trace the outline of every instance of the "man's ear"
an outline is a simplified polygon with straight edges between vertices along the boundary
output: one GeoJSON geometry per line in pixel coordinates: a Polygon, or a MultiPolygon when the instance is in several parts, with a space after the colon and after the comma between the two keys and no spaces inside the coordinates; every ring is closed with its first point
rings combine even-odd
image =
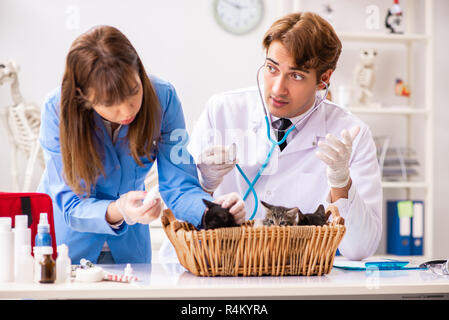
{"type": "Polygon", "coordinates": [[[330,83],[330,79],[333,72],[333,70],[331,69],[329,69],[323,73],[320,77],[319,83],[317,84],[317,88],[318,90],[322,90],[326,89],[326,88],[322,81],[324,81],[329,87],[330,83]]]}

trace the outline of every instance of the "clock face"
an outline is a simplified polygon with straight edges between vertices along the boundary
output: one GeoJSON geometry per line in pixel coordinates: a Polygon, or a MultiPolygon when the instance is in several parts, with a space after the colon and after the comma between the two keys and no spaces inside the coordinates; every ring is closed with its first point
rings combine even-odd
{"type": "Polygon", "coordinates": [[[214,0],[213,7],[215,18],[220,26],[224,28],[227,31],[233,34],[245,34],[251,31],[259,24],[262,19],[264,10],[263,1],[261,0],[214,0]]]}

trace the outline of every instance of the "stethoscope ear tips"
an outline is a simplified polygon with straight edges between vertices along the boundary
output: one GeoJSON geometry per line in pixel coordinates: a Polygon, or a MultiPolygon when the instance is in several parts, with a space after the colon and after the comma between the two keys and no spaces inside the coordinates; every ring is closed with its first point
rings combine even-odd
{"type": "Polygon", "coordinates": [[[321,80],[321,84],[325,85],[323,86],[325,87],[320,88],[320,85],[317,86],[318,90],[328,90],[328,89],[330,85],[331,84],[329,84],[323,80],[321,80]]]}

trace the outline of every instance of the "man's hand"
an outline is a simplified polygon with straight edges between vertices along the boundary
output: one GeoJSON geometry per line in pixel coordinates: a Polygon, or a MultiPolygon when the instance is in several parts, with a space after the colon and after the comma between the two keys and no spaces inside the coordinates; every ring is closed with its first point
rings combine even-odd
{"type": "Polygon", "coordinates": [[[230,213],[233,215],[236,224],[241,224],[245,222],[246,216],[245,203],[238,193],[233,192],[228,194],[223,195],[214,200],[213,202],[219,204],[224,208],[228,208],[230,213]]]}
{"type": "Polygon", "coordinates": [[[231,145],[230,147],[222,146],[214,146],[209,148],[202,153],[198,161],[197,166],[200,172],[199,177],[200,183],[207,192],[213,193],[221,183],[224,176],[234,168],[237,161],[236,156],[235,145],[231,145]]]}
{"type": "Polygon", "coordinates": [[[328,166],[326,171],[329,184],[331,188],[343,188],[347,186],[350,180],[349,163],[352,151],[352,143],[360,131],[360,127],[356,126],[351,129],[350,132],[343,130],[341,134],[343,140],[339,140],[331,134],[326,135],[326,141],[320,141],[317,146],[321,149],[315,154],[328,166]]]}

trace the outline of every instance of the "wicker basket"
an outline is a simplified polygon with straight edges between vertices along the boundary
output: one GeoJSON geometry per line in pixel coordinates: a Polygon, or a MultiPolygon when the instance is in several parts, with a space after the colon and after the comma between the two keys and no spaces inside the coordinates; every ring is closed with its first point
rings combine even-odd
{"type": "Polygon", "coordinates": [[[192,224],[178,221],[170,210],[165,210],[161,218],[163,227],[168,237],[175,249],[180,263],[188,270],[198,276],[256,276],[269,275],[273,276],[294,275],[322,275],[331,272],[336,251],[345,233],[344,219],[339,216],[337,207],[330,205],[325,212],[331,211],[333,217],[332,222],[324,226],[268,226],[253,227],[254,221],[248,221],[239,227],[221,228],[209,230],[197,230],[192,224]]]}

